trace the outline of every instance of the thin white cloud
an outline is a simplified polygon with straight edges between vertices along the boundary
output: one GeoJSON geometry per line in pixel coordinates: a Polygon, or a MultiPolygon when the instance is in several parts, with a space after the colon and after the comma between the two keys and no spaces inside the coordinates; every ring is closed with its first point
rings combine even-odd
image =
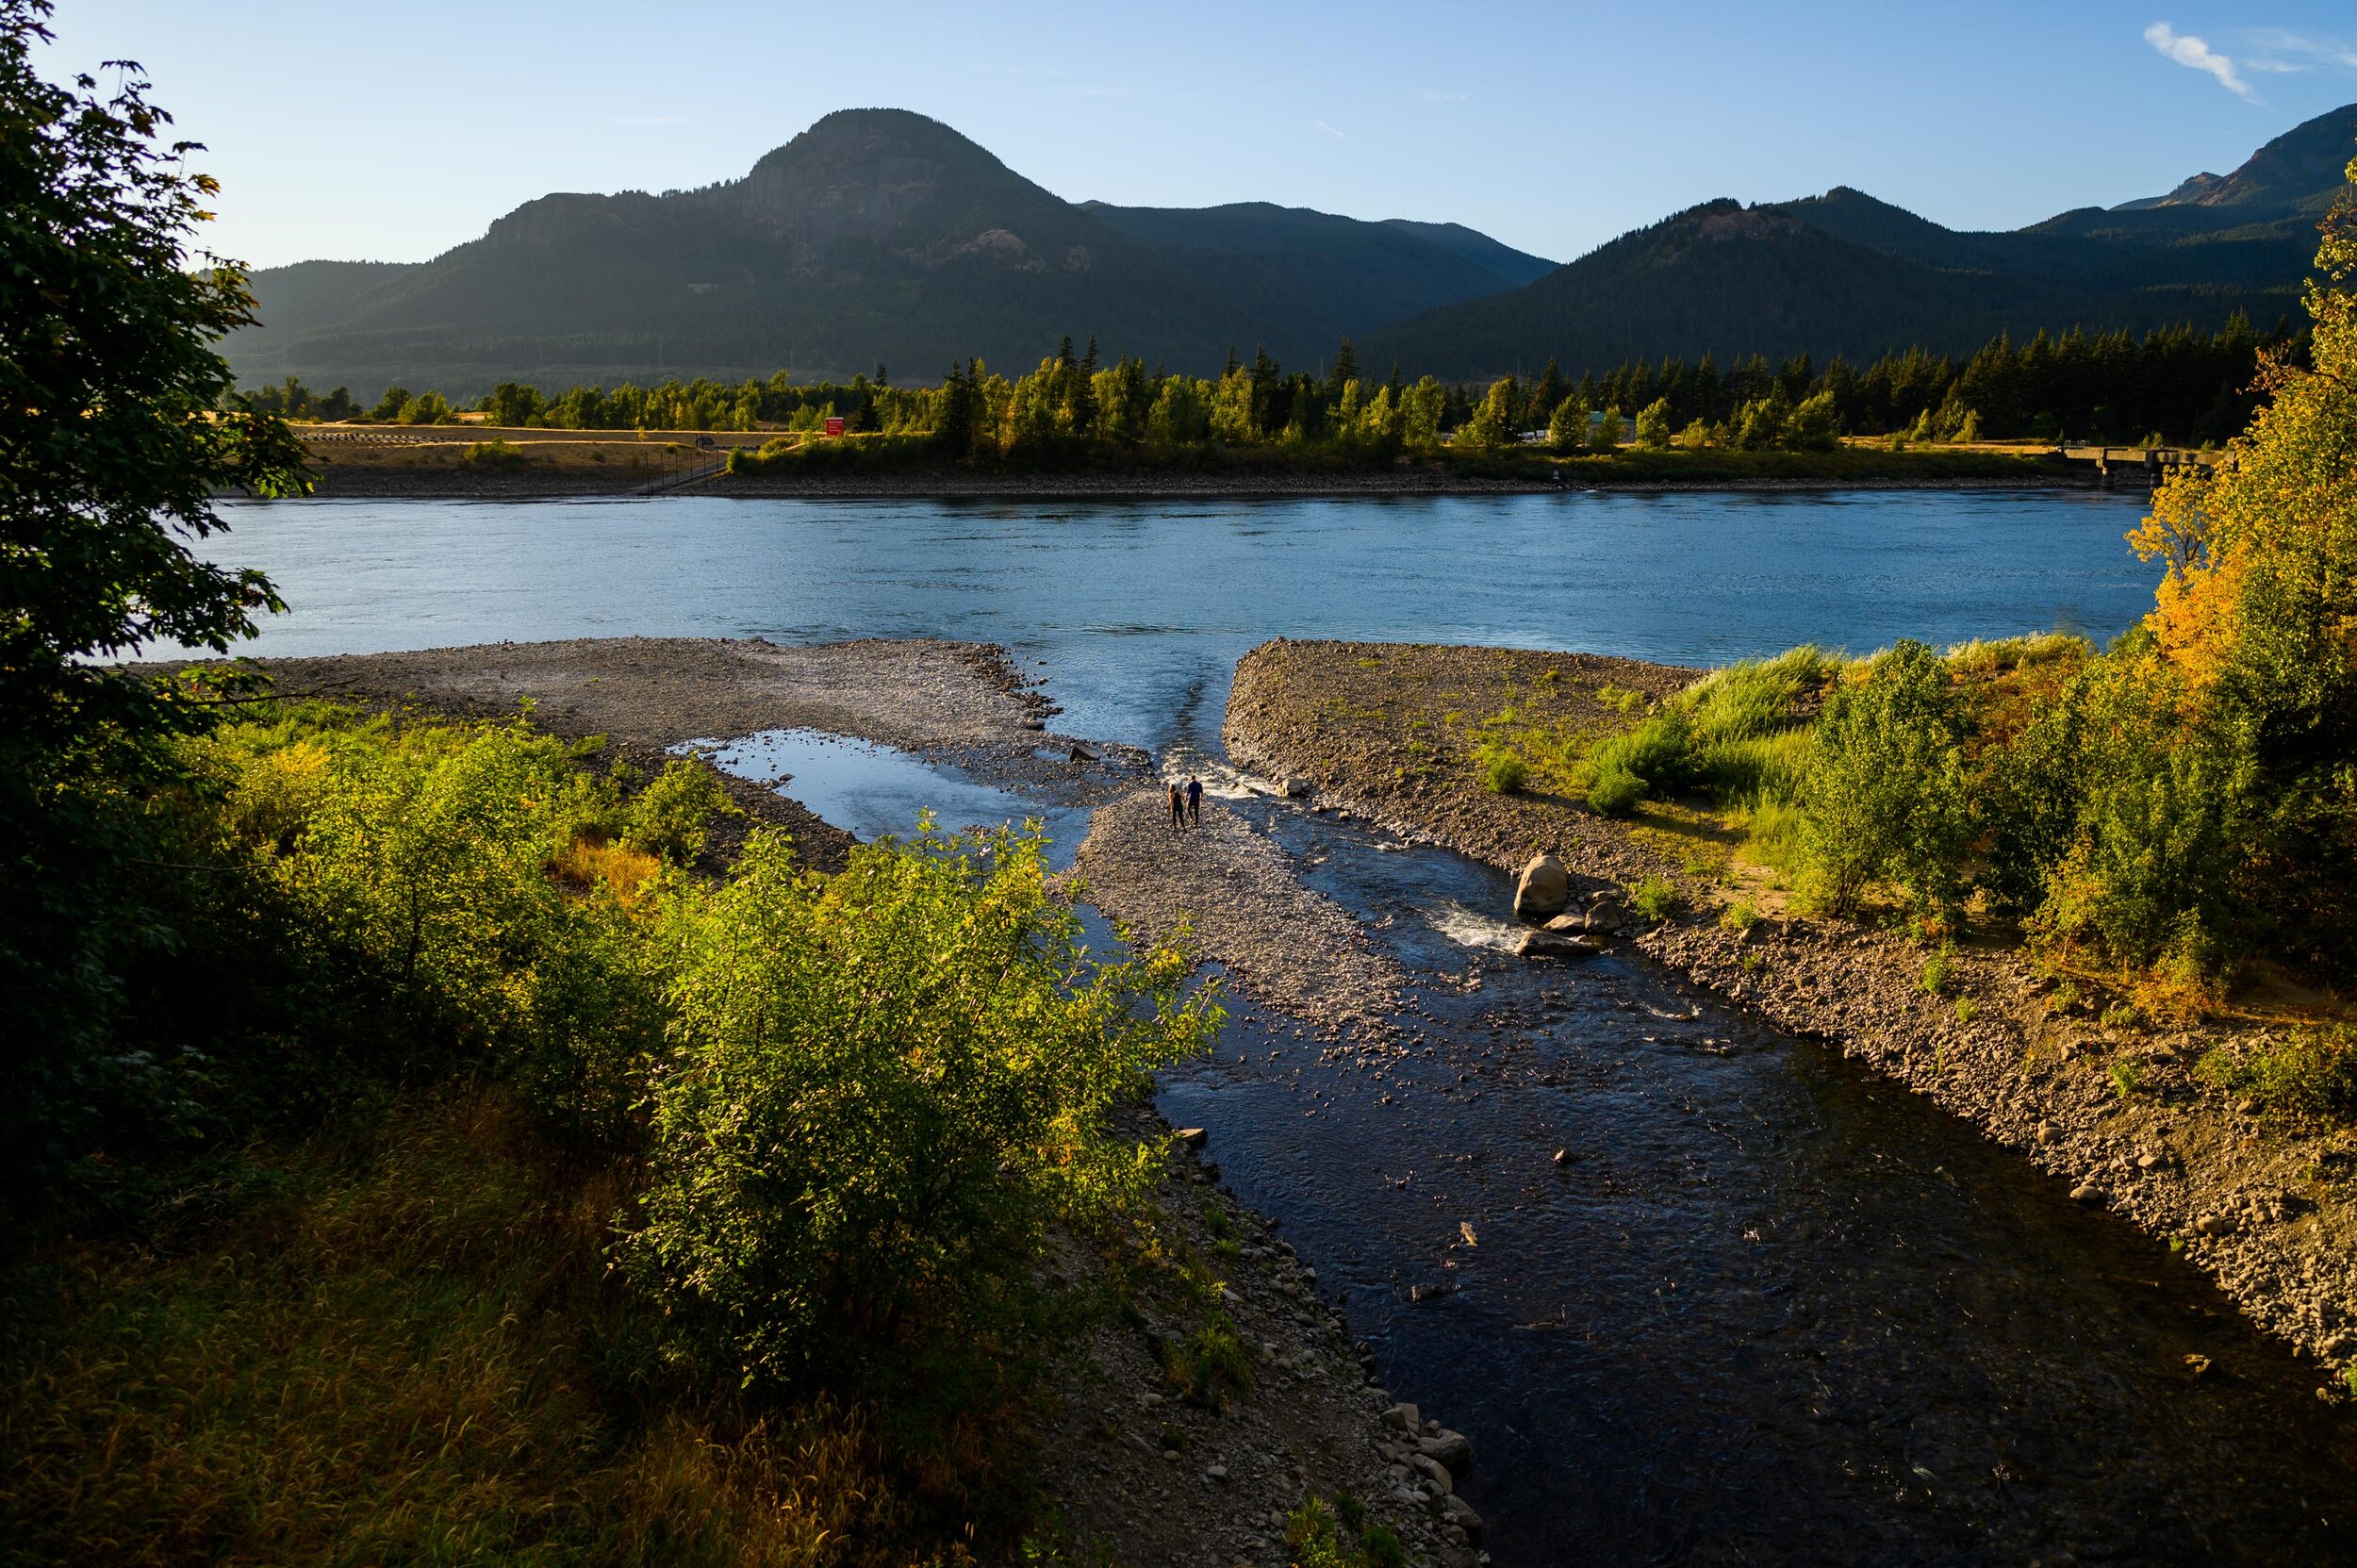
{"type": "Polygon", "coordinates": [[[2209,74],[2229,91],[2247,100],[2255,98],[2252,91],[2232,58],[2215,52],[2206,41],[2197,36],[2178,34],[2167,22],[2156,22],[2146,29],[2143,36],[2151,46],[2165,57],[2182,65],[2209,74]]]}
{"type": "Polygon", "coordinates": [[[1460,92],[1445,92],[1430,89],[1421,89],[1416,94],[1418,101],[1426,105],[1465,101],[1467,94],[1460,92]]]}
{"type": "Polygon", "coordinates": [[[2292,58],[2274,58],[2247,59],[2241,62],[2246,68],[2279,73],[2305,71],[2319,63],[2329,67],[2357,69],[2357,48],[2336,40],[2312,38],[2279,28],[2251,29],[2240,36],[2248,40],[2253,49],[2265,51],[2271,57],[2297,57],[2292,58]]]}
{"type": "Polygon", "coordinates": [[[1317,127],[1338,140],[1348,140],[1347,135],[1322,119],[1313,121],[1317,127]]]}

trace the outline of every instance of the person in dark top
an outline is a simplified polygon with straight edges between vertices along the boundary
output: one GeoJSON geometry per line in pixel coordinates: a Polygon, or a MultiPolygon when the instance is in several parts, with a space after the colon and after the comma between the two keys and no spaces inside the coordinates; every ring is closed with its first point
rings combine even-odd
{"type": "Polygon", "coordinates": [[[1186,785],[1187,815],[1191,826],[1199,826],[1202,787],[1198,778],[1191,777],[1186,785]]]}
{"type": "Polygon", "coordinates": [[[1171,819],[1171,825],[1174,830],[1183,829],[1185,825],[1185,810],[1180,786],[1175,780],[1169,784],[1168,792],[1171,819]]]}

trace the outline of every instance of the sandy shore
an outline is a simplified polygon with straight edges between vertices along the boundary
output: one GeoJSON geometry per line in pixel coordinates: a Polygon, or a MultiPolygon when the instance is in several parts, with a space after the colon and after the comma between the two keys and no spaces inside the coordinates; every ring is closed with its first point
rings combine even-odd
{"type": "Polygon", "coordinates": [[[1239,765],[1314,779],[1321,798],[1513,871],[1538,851],[1560,855],[1580,886],[1623,885],[1652,874],[1682,884],[1693,912],[1637,938],[1640,949],[1784,1029],[1822,1038],[1933,1098],[2093,1202],[2184,1249],[2254,1321],[2340,1371],[2357,1365],[2357,1206],[2341,1141],[2270,1129],[2192,1070],[2204,1049],[2239,1032],[2231,1023],[2188,1030],[2130,1031],[2100,1024],[2101,1001],[2061,1011],[2049,984],[2014,949],[1967,949],[1948,995],[1922,991],[1923,950],[1882,932],[1838,920],[1763,920],[1742,934],[1716,923],[1725,895],[1618,824],[1566,800],[1494,795],[1478,785],[1469,755],[1433,755],[1434,720],[1442,706],[1480,715],[1553,688],[1572,706],[1602,681],[1658,695],[1696,672],[1589,656],[1494,650],[1278,641],[1255,650],[1241,662],[1227,712],[1226,744],[1239,765]],[[2114,1088],[2115,1064],[2134,1075],[2133,1095],[2114,1088]],[[1975,1016],[1959,1021],[1958,998],[1972,999],[1975,1016]]]}

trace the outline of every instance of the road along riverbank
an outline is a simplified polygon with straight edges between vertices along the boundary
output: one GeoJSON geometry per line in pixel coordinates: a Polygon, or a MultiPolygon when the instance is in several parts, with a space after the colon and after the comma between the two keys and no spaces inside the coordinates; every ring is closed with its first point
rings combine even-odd
{"type": "Polygon", "coordinates": [[[1656,922],[1607,916],[1638,949],[1782,1029],[1814,1036],[1903,1081],[2062,1181],[2080,1201],[2106,1208],[2192,1258],[2254,1322],[2317,1358],[2319,1394],[2341,1398],[2357,1357],[2357,1164],[2344,1138],[2263,1127],[2245,1105],[2194,1073],[2204,1048],[2258,1027],[2232,1022],[2134,1030],[2100,1021],[2101,1006],[2062,1007],[2052,984],[2017,949],[1967,947],[1943,995],[1923,990],[1923,950],[1889,933],[1834,919],[1763,919],[1739,932],[1718,923],[1730,896],[1640,834],[1569,800],[1489,792],[1456,720],[1554,692],[1571,716],[1602,723],[1620,691],[1662,696],[1699,673],[1666,666],[1514,650],[1278,640],[1255,649],[1240,662],[1224,725],[1230,760],[1274,778],[1300,776],[1321,804],[1344,808],[1511,872],[1537,855],[1554,855],[1569,869],[1574,914],[1593,895],[1658,877],[1679,887],[1685,912],[1656,922]]]}

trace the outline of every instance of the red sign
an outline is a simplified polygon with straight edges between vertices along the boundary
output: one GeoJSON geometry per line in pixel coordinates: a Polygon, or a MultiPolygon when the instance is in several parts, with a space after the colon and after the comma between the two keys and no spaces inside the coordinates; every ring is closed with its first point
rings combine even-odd
{"type": "Polygon", "coordinates": [[[836,416],[825,417],[823,423],[824,435],[830,437],[839,437],[845,434],[846,421],[844,417],[836,416]]]}

